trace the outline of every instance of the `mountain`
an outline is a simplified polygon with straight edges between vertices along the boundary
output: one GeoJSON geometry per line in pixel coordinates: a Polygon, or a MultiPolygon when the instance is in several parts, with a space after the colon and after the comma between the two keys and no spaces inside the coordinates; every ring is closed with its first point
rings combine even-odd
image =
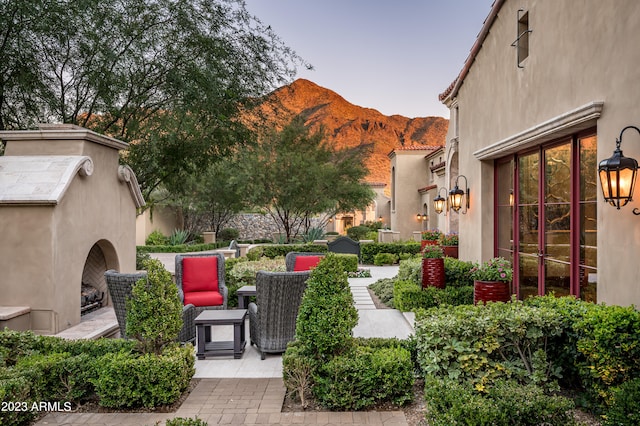
{"type": "Polygon", "coordinates": [[[449,120],[439,117],[408,118],[400,115],[386,116],[374,109],[353,105],[336,93],[305,79],[298,79],[289,85],[281,87],[270,94],[261,106],[261,110],[268,122],[272,123],[279,127],[289,122],[294,116],[302,115],[306,122],[313,130],[323,126],[330,141],[337,149],[354,147],[365,144],[373,144],[373,152],[366,163],[370,172],[367,181],[372,182],[383,182],[389,184],[390,176],[390,162],[388,155],[392,150],[415,145],[444,146],[449,120]]]}

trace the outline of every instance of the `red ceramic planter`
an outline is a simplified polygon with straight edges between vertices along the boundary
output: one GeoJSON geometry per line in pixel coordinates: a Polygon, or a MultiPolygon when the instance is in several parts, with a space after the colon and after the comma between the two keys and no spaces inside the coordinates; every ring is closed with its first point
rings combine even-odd
{"type": "Polygon", "coordinates": [[[430,286],[441,288],[445,288],[445,280],[444,259],[440,258],[428,258],[422,260],[422,287],[424,288],[430,286]]]}
{"type": "Polygon", "coordinates": [[[445,256],[454,258],[458,259],[458,246],[442,246],[443,251],[445,256]]]}
{"type": "Polygon", "coordinates": [[[495,281],[474,281],[474,304],[481,302],[509,302],[511,298],[510,284],[509,282],[495,281]]]}
{"type": "Polygon", "coordinates": [[[438,245],[438,241],[434,240],[421,240],[421,252],[422,250],[427,245],[438,245]]]}

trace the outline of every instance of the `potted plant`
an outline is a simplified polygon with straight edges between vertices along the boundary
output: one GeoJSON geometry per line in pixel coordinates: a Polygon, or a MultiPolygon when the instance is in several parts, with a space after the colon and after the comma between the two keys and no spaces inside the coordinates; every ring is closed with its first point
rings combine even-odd
{"type": "Polygon", "coordinates": [[[495,302],[508,302],[511,297],[511,293],[510,286],[513,275],[513,270],[511,262],[501,257],[495,257],[471,269],[471,275],[474,281],[474,303],[494,301],[495,302]]]}
{"type": "Polygon", "coordinates": [[[458,259],[458,247],[459,239],[458,234],[454,233],[447,234],[443,234],[440,238],[439,242],[443,249],[445,256],[454,258],[458,259]]]}
{"type": "Polygon", "coordinates": [[[426,230],[421,232],[421,250],[427,245],[437,245],[442,234],[439,230],[435,229],[431,230],[426,230]]]}
{"type": "Polygon", "coordinates": [[[444,255],[442,248],[437,245],[426,245],[422,251],[422,287],[435,286],[433,287],[444,288],[445,286],[444,255]]]}

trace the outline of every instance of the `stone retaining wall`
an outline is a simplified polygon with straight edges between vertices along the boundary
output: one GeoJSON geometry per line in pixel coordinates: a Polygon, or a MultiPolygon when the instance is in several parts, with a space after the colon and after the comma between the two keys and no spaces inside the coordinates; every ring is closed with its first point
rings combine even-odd
{"type": "MultiPolygon", "coordinates": [[[[269,214],[249,213],[235,215],[225,226],[225,228],[233,228],[239,230],[239,240],[270,239],[282,232],[278,225],[269,214]]],[[[318,226],[318,221],[312,219],[312,226],[318,226]]]]}

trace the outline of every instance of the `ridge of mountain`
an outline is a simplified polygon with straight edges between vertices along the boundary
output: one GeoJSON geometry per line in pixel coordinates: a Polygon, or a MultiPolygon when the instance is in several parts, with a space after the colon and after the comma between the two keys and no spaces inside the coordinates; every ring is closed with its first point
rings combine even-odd
{"type": "Polygon", "coordinates": [[[414,146],[436,147],[444,146],[449,120],[442,117],[424,117],[410,118],[399,115],[386,116],[374,109],[354,105],[335,92],[305,79],[299,79],[288,85],[279,88],[272,92],[261,106],[261,110],[268,121],[278,126],[284,125],[296,116],[304,116],[305,122],[314,130],[324,127],[329,143],[338,149],[350,148],[369,144],[373,145],[373,151],[367,162],[369,173],[366,181],[390,184],[390,161],[388,156],[391,151],[414,146]]]}

